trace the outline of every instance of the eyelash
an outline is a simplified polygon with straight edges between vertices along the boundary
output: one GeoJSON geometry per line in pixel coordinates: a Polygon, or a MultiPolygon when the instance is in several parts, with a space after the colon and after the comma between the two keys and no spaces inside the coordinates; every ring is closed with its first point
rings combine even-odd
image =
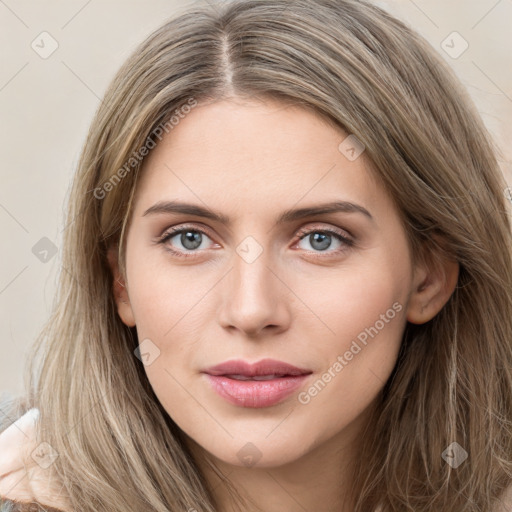
{"type": "MultiPolygon", "coordinates": [[[[354,240],[345,236],[339,231],[333,229],[303,228],[297,232],[298,239],[297,243],[313,233],[319,233],[332,235],[338,240],[346,246],[333,251],[325,253],[331,255],[339,255],[355,245],[354,240]]],[[[176,228],[171,228],[164,233],[157,241],[157,243],[165,245],[168,240],[179,234],[192,231],[193,232],[201,233],[211,238],[206,231],[195,226],[184,226],[176,228]]],[[[169,246],[165,246],[165,250],[166,250],[175,256],[185,258],[196,257],[198,251],[192,251],[188,254],[171,248],[169,246]]],[[[326,256],[315,255],[314,258],[321,258],[325,260],[326,256]]],[[[315,252],[320,254],[317,250],[315,252]]]]}

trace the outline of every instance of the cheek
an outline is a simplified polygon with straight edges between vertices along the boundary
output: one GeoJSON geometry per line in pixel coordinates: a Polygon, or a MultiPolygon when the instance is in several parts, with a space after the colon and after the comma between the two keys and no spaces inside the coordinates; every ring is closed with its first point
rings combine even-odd
{"type": "Polygon", "coordinates": [[[201,349],[199,341],[205,336],[205,325],[213,325],[215,308],[209,307],[208,293],[219,279],[215,273],[200,272],[195,266],[185,267],[175,266],[163,257],[154,258],[141,256],[137,257],[132,253],[130,281],[130,302],[134,312],[139,343],[145,343],[151,355],[150,364],[145,364],[144,368],[149,381],[160,402],[170,411],[175,412],[190,408],[190,396],[187,391],[197,371],[197,352],[201,349]]]}
{"type": "MultiPolygon", "coordinates": [[[[315,357],[322,361],[318,383],[305,391],[302,403],[316,402],[316,406],[329,408],[329,404],[339,402],[354,409],[349,417],[360,412],[376,395],[385,383],[395,364],[406,322],[407,280],[400,277],[408,270],[407,261],[401,261],[392,255],[381,254],[369,259],[367,264],[347,269],[315,287],[316,292],[309,295],[309,304],[312,310],[318,311],[323,324],[329,327],[329,334],[315,346],[315,357]]],[[[331,419],[336,420],[336,408],[331,419]]]]}
{"type": "MultiPolygon", "coordinates": [[[[403,304],[406,296],[406,283],[402,277],[406,271],[407,263],[404,258],[405,248],[401,249],[401,244],[395,244],[393,254],[390,248],[381,247],[355,258],[347,259],[347,264],[329,269],[323,268],[312,274],[295,275],[291,271],[284,280],[294,283],[293,290],[297,299],[288,293],[283,293],[281,300],[288,300],[288,308],[293,319],[290,328],[294,329],[294,322],[304,330],[305,338],[314,337],[317,349],[318,337],[327,338],[322,345],[330,352],[329,346],[342,350],[353,339],[373,326],[397,301],[403,304]]],[[[220,300],[214,286],[219,283],[219,273],[207,268],[200,269],[198,265],[180,266],[166,259],[160,248],[145,252],[134,248],[128,267],[130,288],[130,300],[134,312],[140,339],[148,338],[157,340],[161,351],[185,353],[186,345],[204,337],[204,329],[216,321],[216,298],[220,300]],[[180,338],[179,348],[171,340],[180,338]]],[[[393,330],[386,324],[386,331],[393,330]]]]}
{"type": "MultiPolygon", "coordinates": [[[[163,248],[157,247],[146,251],[140,250],[132,252],[132,257],[128,269],[130,300],[134,313],[138,330],[145,336],[165,340],[181,327],[182,322],[189,323],[197,311],[201,310],[201,302],[211,286],[202,276],[202,271],[193,265],[188,267],[176,265],[164,253],[163,248]]],[[[203,275],[212,275],[206,271],[203,275]]]]}
{"type": "Polygon", "coordinates": [[[334,343],[345,343],[347,339],[355,337],[361,332],[375,324],[391,308],[390,314],[394,317],[395,311],[392,306],[396,301],[403,306],[408,294],[407,282],[402,277],[407,267],[406,262],[397,261],[394,255],[387,257],[376,252],[372,257],[362,258],[352,264],[337,269],[314,280],[298,280],[293,290],[301,297],[305,297],[307,305],[321,323],[322,332],[325,332],[334,343]],[[322,327],[328,326],[328,331],[322,327]]]}
{"type": "MultiPolygon", "coordinates": [[[[373,296],[360,295],[363,300],[358,306],[352,305],[350,309],[352,316],[338,309],[338,321],[333,323],[336,333],[332,338],[332,342],[321,347],[321,358],[324,362],[323,367],[298,395],[299,411],[296,417],[303,425],[304,430],[310,428],[311,418],[322,417],[322,427],[318,434],[320,440],[326,440],[340,432],[363,415],[375,400],[387,381],[396,363],[405,324],[405,309],[400,301],[393,301],[388,289],[375,287],[373,296]]],[[[316,352],[315,357],[320,358],[320,353],[316,352]]]]}
{"type": "Polygon", "coordinates": [[[198,359],[214,358],[215,346],[208,341],[215,332],[222,335],[222,329],[217,323],[217,307],[222,301],[221,287],[215,288],[224,269],[201,272],[195,265],[172,268],[172,263],[160,258],[156,263],[148,259],[132,260],[131,300],[136,316],[139,339],[152,338],[162,354],[144,370],[159,401],[182,430],[222,458],[231,451],[235,454],[249,431],[262,449],[274,441],[275,457],[290,456],[331,437],[350,424],[367,409],[384,385],[395,363],[405,322],[407,281],[399,277],[409,271],[405,259],[399,259],[399,246],[394,254],[376,251],[337,268],[321,268],[309,274],[289,270],[282,280],[293,283],[293,294],[287,288],[280,297],[290,312],[289,336],[295,355],[315,367],[315,376],[293,401],[293,413],[287,423],[288,429],[276,429],[272,439],[266,439],[277,423],[274,417],[256,422],[249,415],[233,414],[227,406],[216,409],[210,392],[199,381],[196,374],[198,359]],[[224,424],[235,434],[235,441],[225,440],[224,424]]]}
{"type": "Polygon", "coordinates": [[[392,369],[398,352],[405,323],[405,308],[398,290],[384,281],[363,286],[361,282],[344,290],[348,293],[341,295],[338,301],[329,301],[328,310],[324,309],[324,317],[335,333],[331,338],[333,342],[324,347],[324,352],[328,352],[327,368],[331,368],[336,361],[343,365],[335,367],[351,382],[343,385],[355,389],[366,386],[366,379],[374,375],[379,379],[386,380],[388,372],[392,369]]]}

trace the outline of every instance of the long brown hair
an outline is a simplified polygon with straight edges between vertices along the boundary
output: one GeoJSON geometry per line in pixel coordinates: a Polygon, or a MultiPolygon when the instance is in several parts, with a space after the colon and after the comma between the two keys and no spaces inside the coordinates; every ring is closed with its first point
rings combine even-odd
{"type": "Polygon", "coordinates": [[[141,166],[141,148],[158,142],[161,127],[171,130],[171,120],[196,102],[233,97],[266,96],[311,109],[361,141],[377,175],[399,209],[415,258],[434,258],[442,252],[460,262],[459,279],[455,291],[439,314],[424,325],[407,324],[395,370],[382,390],[374,416],[366,430],[352,488],[356,512],[389,511],[481,512],[490,510],[512,478],[512,236],[504,190],[506,186],[497,161],[498,152],[466,91],[436,51],[419,34],[366,0],[238,0],[214,7],[194,8],[165,23],[142,43],[115,76],[94,118],[80,160],[69,199],[59,286],[52,315],[38,340],[31,371],[30,405],[41,409],[39,436],[60,454],[55,463],[74,509],[84,512],[185,511],[192,509],[213,512],[216,508],[211,491],[180,436],[180,431],[155,397],[134,350],[138,344],[136,329],[126,327],[118,317],[112,290],[112,277],[106,258],[107,249],[118,244],[122,273],[126,234],[141,166]],[[470,456],[456,469],[442,459],[443,452],[455,441],[470,456]]]}

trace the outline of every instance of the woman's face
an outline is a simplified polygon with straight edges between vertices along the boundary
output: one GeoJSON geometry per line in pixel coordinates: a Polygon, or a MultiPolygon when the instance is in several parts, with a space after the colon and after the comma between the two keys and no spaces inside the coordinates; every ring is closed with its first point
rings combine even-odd
{"type": "Polygon", "coordinates": [[[126,325],[136,325],[146,375],[163,407],[191,441],[227,464],[268,467],[291,462],[336,439],[337,447],[355,440],[365,415],[393,370],[407,318],[408,302],[415,283],[406,236],[392,201],[368,171],[362,146],[309,111],[276,103],[222,101],[196,107],[177,124],[148,155],[135,199],[133,216],[127,237],[126,260],[126,304],[119,303],[119,312],[126,325]],[[251,364],[268,358],[302,369],[300,377],[287,367],[263,365],[257,380],[248,368],[239,367],[207,372],[213,366],[238,360],[251,364]],[[331,212],[307,212],[337,203],[331,212]]]}

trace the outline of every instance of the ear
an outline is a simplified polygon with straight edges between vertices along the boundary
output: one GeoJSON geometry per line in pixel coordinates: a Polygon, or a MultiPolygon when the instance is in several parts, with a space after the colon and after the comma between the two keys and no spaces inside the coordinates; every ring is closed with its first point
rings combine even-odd
{"type": "Polygon", "coordinates": [[[117,306],[118,313],[123,323],[129,327],[135,327],[135,320],[132,308],[130,302],[125,280],[119,271],[118,252],[118,245],[109,247],[107,255],[109,265],[112,272],[113,280],[113,290],[114,296],[117,306]]]}
{"type": "MultiPolygon", "coordinates": [[[[458,280],[459,270],[459,265],[458,261],[448,258],[438,250],[428,256],[422,263],[417,265],[414,271],[413,286],[409,301],[407,313],[407,319],[410,323],[417,324],[422,324],[433,318],[443,307],[447,303],[455,288],[458,280]]],[[[436,235],[435,239],[439,244],[440,240],[436,235]]]]}

